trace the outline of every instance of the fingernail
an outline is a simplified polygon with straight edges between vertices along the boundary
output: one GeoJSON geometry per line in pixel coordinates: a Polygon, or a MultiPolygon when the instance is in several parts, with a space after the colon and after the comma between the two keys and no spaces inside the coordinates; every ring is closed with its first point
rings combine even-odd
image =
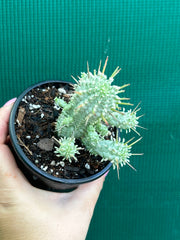
{"type": "Polygon", "coordinates": [[[4,106],[8,106],[15,102],[17,98],[14,98],[10,100],[4,104],[4,106]]]}
{"type": "Polygon", "coordinates": [[[103,175],[106,177],[108,175],[109,171],[108,171],[103,175]]]}

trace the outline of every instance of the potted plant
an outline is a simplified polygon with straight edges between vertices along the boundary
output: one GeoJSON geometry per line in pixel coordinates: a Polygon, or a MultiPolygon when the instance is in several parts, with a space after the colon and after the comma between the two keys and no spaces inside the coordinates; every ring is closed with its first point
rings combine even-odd
{"type": "Polygon", "coordinates": [[[17,156],[17,162],[22,171],[32,184],[43,189],[54,190],[71,189],[76,187],[80,184],[94,180],[106,173],[112,166],[118,170],[120,166],[127,164],[131,166],[129,162],[129,156],[134,155],[131,151],[131,146],[142,138],[140,138],[132,143],[132,139],[126,141],[120,138],[120,132],[124,130],[127,133],[132,130],[137,133],[138,122],[137,109],[125,111],[122,105],[132,105],[124,101],[129,99],[119,97],[120,93],[124,92],[124,88],[130,84],[120,86],[112,85],[114,78],[120,71],[118,66],[109,78],[104,74],[107,63],[107,58],[101,72],[101,63],[98,70],[92,74],[87,66],[87,73],[82,73],[78,80],[73,77],[76,82],[75,84],[61,81],[46,81],[35,85],[25,90],[16,101],[12,109],[11,113],[9,126],[11,142],[17,156]]]}

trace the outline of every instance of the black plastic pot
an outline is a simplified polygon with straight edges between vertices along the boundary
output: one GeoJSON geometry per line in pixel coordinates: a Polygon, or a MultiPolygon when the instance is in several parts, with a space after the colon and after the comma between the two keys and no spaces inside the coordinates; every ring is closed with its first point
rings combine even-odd
{"type": "Polygon", "coordinates": [[[36,87],[41,86],[48,83],[61,84],[71,84],[63,81],[51,80],[52,81],[47,81],[36,84],[26,89],[18,98],[14,104],[11,112],[9,124],[9,130],[11,141],[11,142],[16,159],[16,161],[19,167],[31,184],[36,187],[39,188],[52,191],[60,191],[64,190],[73,189],[77,187],[81,184],[90,182],[100,177],[106,173],[110,168],[112,165],[110,162],[104,169],[97,173],[89,177],[80,179],[64,179],[53,176],[47,173],[39,168],[27,157],[19,144],[16,134],[15,129],[15,121],[18,108],[20,103],[26,94],[31,90],[36,87]]]}

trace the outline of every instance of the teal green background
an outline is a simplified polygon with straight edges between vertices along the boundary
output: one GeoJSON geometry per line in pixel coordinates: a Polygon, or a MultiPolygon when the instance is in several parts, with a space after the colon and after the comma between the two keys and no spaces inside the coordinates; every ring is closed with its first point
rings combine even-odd
{"type": "Polygon", "coordinates": [[[131,97],[131,102],[137,104],[142,101],[140,114],[146,114],[141,120],[140,125],[145,127],[149,130],[138,129],[144,139],[133,147],[135,152],[144,152],[143,156],[132,157],[131,164],[137,169],[137,173],[127,166],[120,170],[120,180],[118,180],[116,172],[111,170],[106,179],[103,190],[98,201],[88,234],[87,239],[136,240],[180,240],[180,159],[179,155],[180,141],[180,11],[180,0],[103,0],[79,0],[73,1],[41,0],[0,0],[0,7],[0,104],[20,94],[27,87],[42,80],[57,79],[71,81],[71,74],[75,76],[79,75],[81,71],[86,71],[86,63],[88,59],[91,71],[98,68],[100,59],[105,60],[106,56],[110,56],[106,72],[108,77],[118,65],[123,69],[115,79],[115,84],[132,84],[126,90],[126,96],[131,97]]]}

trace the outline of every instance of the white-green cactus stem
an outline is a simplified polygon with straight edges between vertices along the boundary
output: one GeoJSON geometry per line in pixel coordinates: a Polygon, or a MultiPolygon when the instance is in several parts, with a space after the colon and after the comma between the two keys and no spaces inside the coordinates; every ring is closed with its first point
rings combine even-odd
{"type": "Polygon", "coordinates": [[[102,161],[111,161],[114,167],[118,164],[117,163],[121,166],[125,165],[129,160],[129,158],[131,155],[131,144],[130,146],[124,143],[124,141],[121,142],[116,140],[117,139],[110,140],[106,140],[100,137],[93,126],[89,126],[87,130],[87,134],[86,135],[82,140],[83,143],[90,152],[95,155],[99,155],[102,157],[102,161]]]}
{"type": "Polygon", "coordinates": [[[128,133],[131,129],[137,132],[136,128],[139,124],[136,114],[139,109],[130,110],[121,109],[120,105],[133,105],[125,101],[130,99],[119,96],[129,84],[125,84],[121,86],[112,85],[114,78],[121,70],[118,66],[109,78],[104,74],[107,63],[107,58],[101,73],[101,61],[97,73],[96,73],[95,69],[93,75],[89,70],[89,66],[87,63],[87,73],[81,73],[81,77],[77,80],[73,77],[77,83],[74,86],[74,92],[71,97],[69,102],[67,104],[63,99],[57,98],[55,100],[55,104],[62,109],[61,113],[57,120],[55,128],[60,139],[60,148],[56,147],[56,154],[70,161],[73,159],[77,160],[75,155],[79,154],[79,148],[75,144],[75,139],[80,140],[88,151],[92,154],[101,156],[103,161],[111,161],[114,167],[122,166],[129,163],[129,159],[131,155],[131,146],[135,143],[128,144],[123,141],[117,140],[115,136],[116,135],[108,137],[110,133],[109,129],[113,127],[117,128],[121,131],[124,130],[128,133]]]}
{"type": "Polygon", "coordinates": [[[63,137],[65,138],[61,138],[59,141],[60,146],[59,147],[55,147],[56,150],[55,151],[56,155],[60,157],[63,157],[63,160],[67,159],[70,163],[71,162],[73,158],[76,162],[77,160],[77,159],[75,155],[80,153],[79,152],[78,150],[82,149],[83,148],[79,148],[76,144],[75,146],[75,138],[69,138],[63,137]]]}

